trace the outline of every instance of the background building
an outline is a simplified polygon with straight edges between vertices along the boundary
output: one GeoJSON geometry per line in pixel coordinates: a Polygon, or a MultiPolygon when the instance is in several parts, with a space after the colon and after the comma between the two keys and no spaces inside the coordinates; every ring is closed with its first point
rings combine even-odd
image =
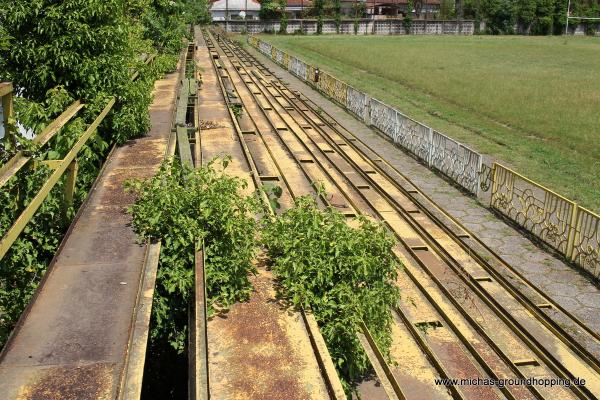
{"type": "MultiPolygon", "coordinates": [[[[362,3],[367,17],[377,19],[393,17],[401,17],[406,16],[408,0],[341,0],[341,14],[348,17],[354,17],[356,8],[363,8],[358,6],[362,3]]],[[[259,19],[260,4],[258,0],[217,0],[212,3],[211,10],[212,19],[216,21],[226,20],[225,16],[228,15],[230,20],[239,19],[259,19]]],[[[440,0],[413,0],[413,17],[417,19],[434,19],[440,11],[440,0]]],[[[287,0],[286,12],[291,19],[310,18],[315,18],[311,11],[313,4],[312,0],[287,0]]],[[[330,16],[325,16],[325,18],[330,18],[330,16]]]]}
{"type": "Polygon", "coordinates": [[[257,0],[218,0],[213,2],[210,9],[212,20],[217,21],[237,19],[248,19],[250,20],[259,18],[260,4],[257,0]]]}
{"type": "Polygon", "coordinates": [[[311,0],[287,0],[286,12],[289,18],[293,18],[297,19],[302,18],[304,14],[308,19],[309,16],[305,15],[309,13],[313,5],[311,0]]]}
{"type": "MultiPolygon", "coordinates": [[[[365,0],[365,6],[367,15],[376,19],[392,17],[402,17],[406,15],[407,11],[408,0],[365,0]]],[[[414,0],[413,5],[412,14],[415,19],[435,19],[440,9],[440,0],[414,0]]]]}

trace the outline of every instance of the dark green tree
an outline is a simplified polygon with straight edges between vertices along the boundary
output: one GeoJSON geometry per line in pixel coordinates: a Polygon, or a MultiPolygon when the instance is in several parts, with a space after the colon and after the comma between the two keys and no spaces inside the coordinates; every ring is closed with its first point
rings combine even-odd
{"type": "MultiPolygon", "coordinates": [[[[5,51],[9,49],[10,45],[10,38],[7,32],[4,27],[0,25],[0,51],[5,51]]],[[[4,59],[0,57],[0,70],[4,70],[4,59]]]]}
{"type": "Polygon", "coordinates": [[[408,2],[406,8],[406,12],[403,21],[403,26],[407,35],[410,33],[410,29],[412,25],[412,11],[414,6],[413,5],[413,0],[408,0],[408,2]]]}
{"type": "Polygon", "coordinates": [[[536,5],[536,13],[533,34],[547,35],[552,33],[552,29],[554,17],[553,13],[555,8],[555,0],[537,0],[536,5]]]}
{"type": "Polygon", "coordinates": [[[259,15],[260,19],[265,20],[277,19],[280,15],[280,6],[279,1],[273,0],[261,0],[260,3],[261,7],[260,8],[259,15]]]}
{"type": "Polygon", "coordinates": [[[0,23],[12,37],[12,45],[6,49],[0,49],[0,58],[5,64],[0,73],[0,79],[12,81],[18,92],[29,101],[40,103],[46,100],[47,92],[60,86],[74,99],[79,99],[88,104],[102,103],[108,96],[116,96],[117,103],[103,130],[107,141],[121,143],[130,138],[144,134],[149,129],[148,107],[150,100],[149,92],[145,94],[142,86],[148,86],[146,81],[131,82],[131,71],[145,69],[141,55],[153,53],[153,42],[161,51],[177,52],[182,44],[183,25],[177,19],[180,3],[152,2],[145,0],[68,0],[59,2],[48,0],[0,0],[0,23]],[[162,33],[165,27],[174,29],[166,34],[162,33]]]}
{"type": "Polygon", "coordinates": [[[515,0],[514,7],[514,13],[516,21],[520,26],[523,33],[529,33],[534,22],[536,16],[537,2],[536,0],[515,0]]]}
{"type": "Polygon", "coordinates": [[[279,33],[282,34],[286,34],[287,32],[288,20],[288,16],[285,10],[287,4],[287,0],[279,0],[279,11],[281,16],[280,19],[280,26],[279,33]]]}
{"type": "Polygon", "coordinates": [[[512,0],[482,0],[481,7],[482,5],[482,12],[485,17],[486,25],[486,32],[490,34],[510,34],[514,33],[514,17],[512,4],[512,0]]]}
{"type": "Polygon", "coordinates": [[[339,0],[334,0],[333,5],[334,18],[336,29],[336,33],[340,33],[341,19],[341,1],[339,0]]]}
{"type": "MultiPolygon", "coordinates": [[[[186,33],[186,19],[194,19],[198,16],[192,14],[192,12],[201,12],[201,9],[195,9],[190,5],[193,3],[173,2],[169,2],[162,0],[152,0],[148,7],[142,15],[143,37],[146,39],[150,39],[156,48],[165,53],[172,54],[178,54],[181,48],[182,38],[186,33]],[[189,14],[184,17],[185,13],[189,14]]],[[[202,2],[197,3],[202,5],[202,2]]]]}
{"type": "Polygon", "coordinates": [[[316,13],[317,19],[317,34],[322,34],[323,24],[323,18],[325,1],[323,0],[315,0],[313,4],[315,15],[316,13]]]}
{"type": "Polygon", "coordinates": [[[475,24],[475,32],[476,34],[480,33],[480,26],[482,21],[481,4],[481,0],[464,0],[463,3],[463,12],[464,18],[469,19],[473,19],[475,24]]]}
{"type": "Polygon", "coordinates": [[[210,23],[211,19],[210,8],[210,4],[205,0],[186,0],[185,4],[184,15],[185,21],[190,24],[205,24],[210,23]]]}
{"type": "Polygon", "coordinates": [[[356,2],[353,6],[354,17],[353,30],[355,35],[357,35],[359,29],[360,19],[363,18],[366,12],[366,7],[364,3],[365,2],[356,2]]]}
{"type": "Polygon", "coordinates": [[[440,5],[439,18],[442,20],[449,20],[454,18],[455,16],[455,1],[453,0],[441,0],[440,5]]]}
{"type": "MultiPolygon", "coordinates": [[[[600,17],[600,4],[595,0],[579,0],[571,3],[571,16],[590,17],[600,17]]],[[[590,35],[594,35],[596,31],[597,27],[597,21],[591,20],[576,19],[572,19],[568,23],[573,26],[580,24],[584,25],[585,30],[586,34],[590,35]]]]}
{"type": "Polygon", "coordinates": [[[566,15],[567,3],[563,1],[559,1],[555,1],[553,16],[553,34],[559,35],[564,34],[566,22],[566,15]]]}

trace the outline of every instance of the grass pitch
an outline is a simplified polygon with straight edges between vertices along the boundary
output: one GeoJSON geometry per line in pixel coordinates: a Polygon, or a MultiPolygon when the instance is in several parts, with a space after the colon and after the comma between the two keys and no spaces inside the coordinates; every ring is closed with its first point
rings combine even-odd
{"type": "Polygon", "coordinates": [[[311,64],[316,65],[353,86],[397,108],[412,117],[514,168],[519,172],[596,211],[600,210],[600,38],[563,37],[483,36],[460,37],[456,36],[284,36],[262,35],[263,39],[311,64]]]}

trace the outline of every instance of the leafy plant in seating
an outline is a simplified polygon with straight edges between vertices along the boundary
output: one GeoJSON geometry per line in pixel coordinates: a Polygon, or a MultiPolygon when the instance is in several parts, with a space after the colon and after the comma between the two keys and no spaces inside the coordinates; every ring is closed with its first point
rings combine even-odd
{"type": "Polygon", "coordinates": [[[179,352],[184,352],[187,331],[188,305],[192,298],[194,281],[194,253],[199,240],[204,240],[206,261],[206,288],[208,300],[209,315],[238,301],[248,299],[251,287],[248,277],[255,269],[252,263],[256,247],[256,222],[254,216],[259,210],[259,202],[255,196],[245,196],[241,194],[246,188],[246,182],[240,178],[228,176],[224,171],[231,159],[227,157],[213,160],[204,167],[194,170],[181,164],[177,159],[164,162],[155,177],[146,181],[131,181],[126,185],[139,196],[129,211],[133,217],[133,225],[136,232],[142,239],[162,241],[162,245],[152,315],[151,341],[166,341],[179,352]]]}
{"type": "Polygon", "coordinates": [[[400,293],[395,283],[400,265],[392,251],[395,241],[392,235],[380,224],[372,222],[363,217],[358,219],[358,226],[354,228],[348,225],[343,215],[331,208],[320,210],[312,197],[301,197],[296,200],[296,206],[276,218],[265,222],[262,240],[272,261],[274,273],[281,285],[281,293],[293,306],[312,310],[346,389],[350,394],[352,381],[364,374],[370,369],[370,363],[357,337],[361,321],[365,323],[382,352],[389,356],[392,317],[390,309],[398,304],[400,293]]]}

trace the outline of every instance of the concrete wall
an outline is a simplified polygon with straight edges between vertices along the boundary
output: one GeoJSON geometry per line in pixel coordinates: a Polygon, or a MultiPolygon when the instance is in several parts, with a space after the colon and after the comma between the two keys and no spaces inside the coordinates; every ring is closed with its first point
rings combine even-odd
{"type": "MultiPolygon", "coordinates": [[[[211,10],[211,16],[213,21],[225,21],[226,17],[226,10],[211,10]]],[[[252,10],[248,10],[246,14],[246,19],[253,20],[259,20],[259,11],[252,10]]],[[[229,15],[230,19],[237,17],[242,10],[229,10],[229,15]]]]}
{"type": "MultiPolygon", "coordinates": [[[[569,34],[576,36],[582,36],[586,35],[586,26],[582,24],[573,25],[571,23],[569,26],[569,34]]],[[[524,26],[520,24],[515,24],[514,27],[516,33],[522,35],[530,35],[530,27],[524,26]]],[[[594,36],[600,36],[600,23],[596,23],[594,29],[594,36]]],[[[565,34],[564,33],[564,27],[561,33],[565,34]]],[[[482,30],[483,32],[483,27],[482,30]]]]}
{"type": "MultiPolygon", "coordinates": [[[[580,36],[585,35],[585,26],[582,24],[580,24],[574,27],[570,25],[569,29],[569,33],[573,35],[580,36]]],[[[600,24],[599,22],[596,26],[594,36],[600,36],[600,24]]]]}
{"type": "MultiPolygon", "coordinates": [[[[456,21],[434,21],[414,20],[409,34],[453,34],[472,35],[474,32],[474,21],[462,21],[459,23],[456,21]]],[[[402,19],[382,19],[378,20],[368,19],[359,19],[358,34],[397,35],[406,33],[402,23],[402,19]]],[[[214,24],[225,28],[230,32],[234,32],[239,33],[244,31],[251,34],[269,31],[278,32],[280,28],[280,23],[277,19],[272,21],[213,21],[214,24]]],[[[311,19],[295,20],[288,20],[287,33],[294,33],[298,31],[302,28],[306,34],[312,34],[316,33],[317,27],[317,21],[311,19]]],[[[342,20],[340,27],[340,33],[347,34],[354,34],[354,20],[342,20]]],[[[335,21],[331,20],[323,20],[323,34],[332,34],[336,33],[335,21]]]]}

